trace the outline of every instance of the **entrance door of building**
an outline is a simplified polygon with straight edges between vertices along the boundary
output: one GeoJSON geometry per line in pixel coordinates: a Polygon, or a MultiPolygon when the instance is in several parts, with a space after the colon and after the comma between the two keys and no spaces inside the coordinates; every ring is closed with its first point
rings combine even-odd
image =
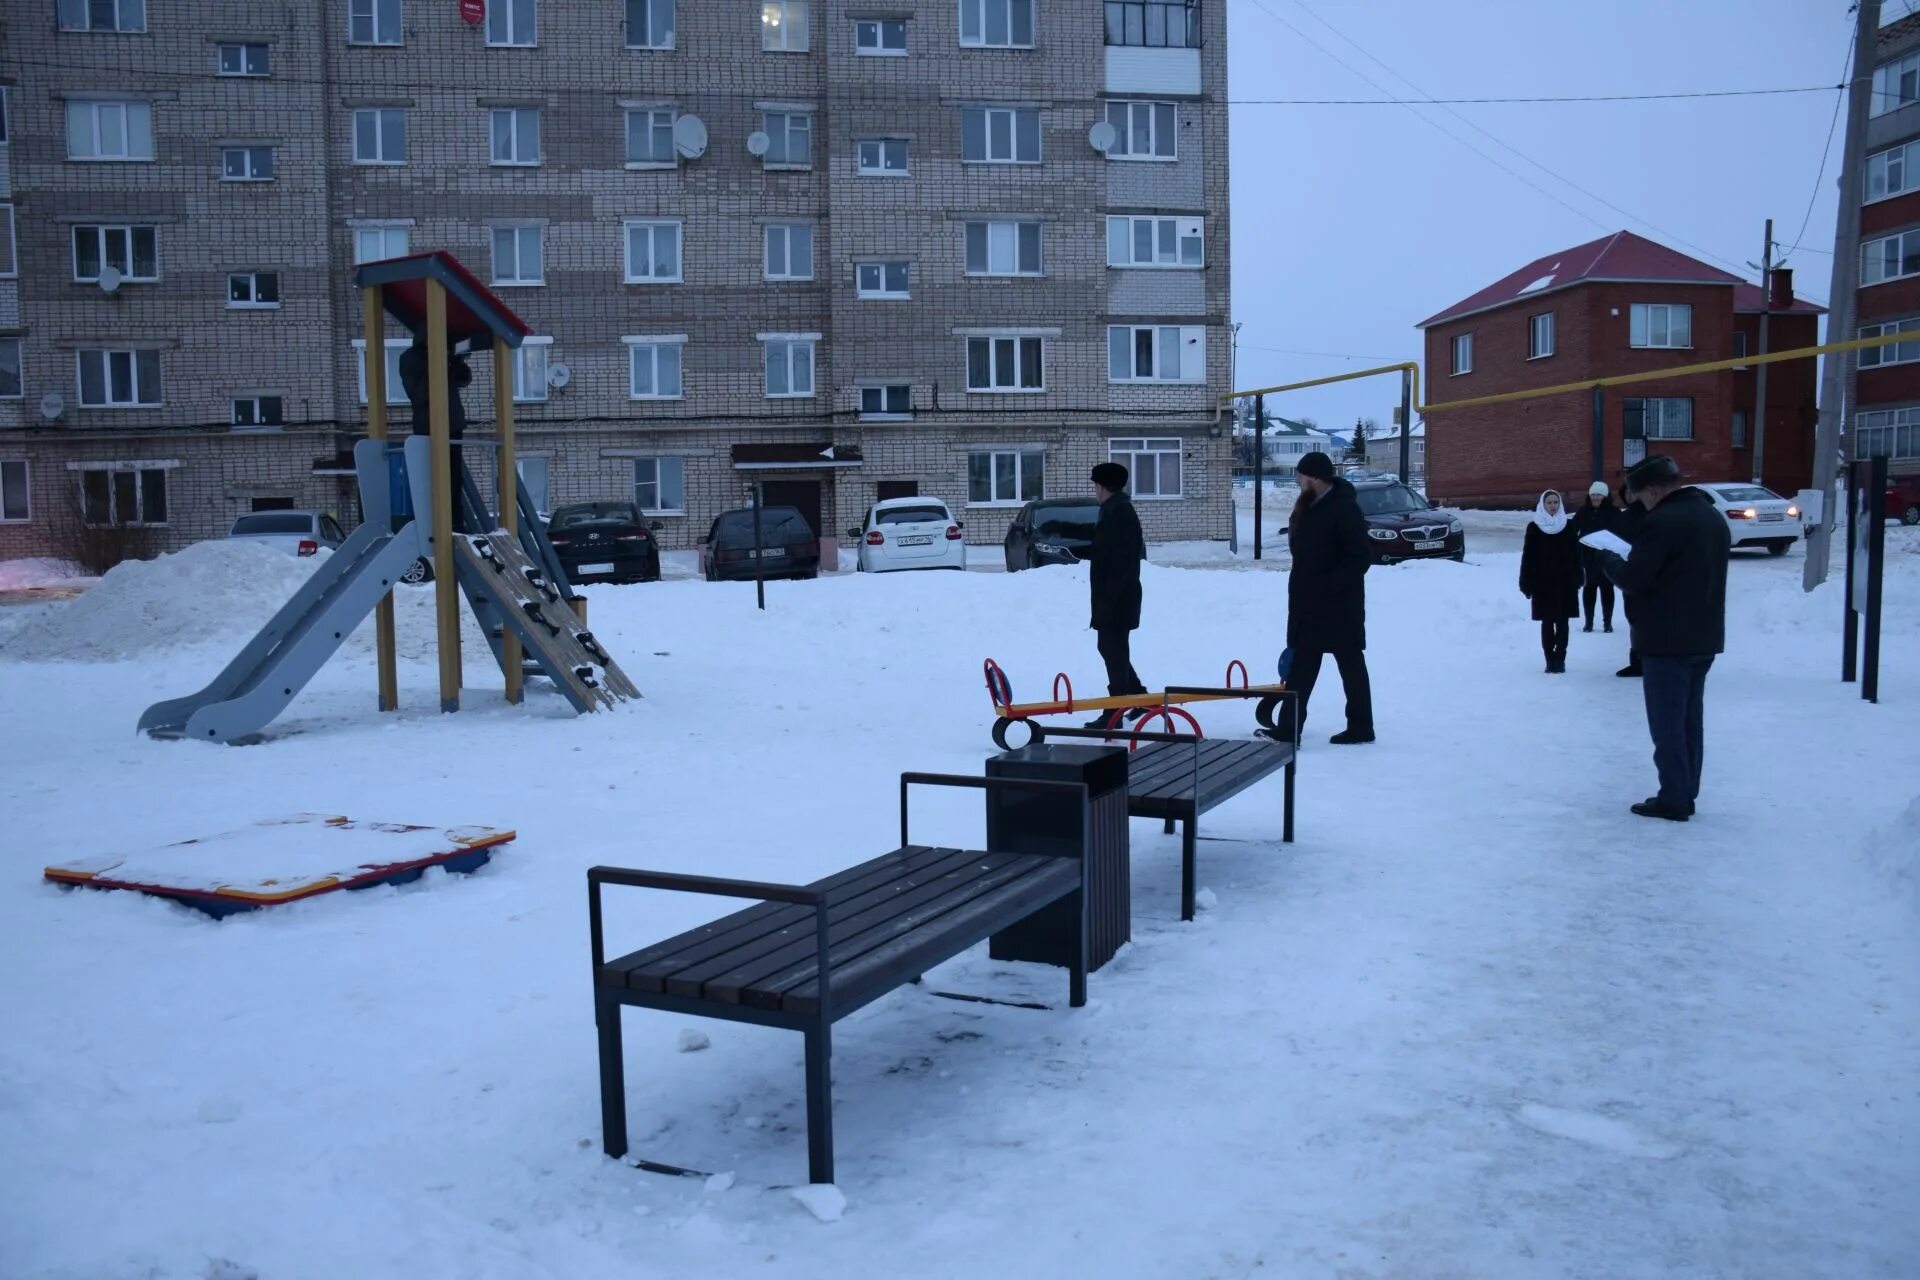
{"type": "Polygon", "coordinates": [[[915,480],[883,480],[876,483],[876,501],[883,501],[906,498],[917,498],[919,494],[919,482],[915,480]]]}
{"type": "Polygon", "coordinates": [[[770,480],[763,484],[763,500],[766,506],[790,506],[798,510],[818,538],[822,529],[822,498],[820,482],[815,480],[770,480]]]}

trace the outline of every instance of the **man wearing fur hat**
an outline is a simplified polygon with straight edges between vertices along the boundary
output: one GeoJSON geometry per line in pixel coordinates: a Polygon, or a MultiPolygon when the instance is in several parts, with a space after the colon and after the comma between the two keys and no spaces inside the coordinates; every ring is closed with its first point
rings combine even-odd
{"type": "MultiPolygon", "coordinates": [[[[1130,477],[1126,467],[1110,461],[1092,467],[1091,480],[1100,507],[1090,549],[1091,627],[1096,631],[1098,648],[1107,668],[1109,694],[1117,697],[1147,692],[1136,673],[1130,660],[1130,632],[1139,627],[1142,596],[1140,566],[1146,555],[1143,532],[1135,510],[1125,490],[1130,477]]],[[[1091,723],[1092,728],[1104,727],[1104,717],[1091,723]]],[[[1137,719],[1142,712],[1134,711],[1128,718],[1137,719]]]]}

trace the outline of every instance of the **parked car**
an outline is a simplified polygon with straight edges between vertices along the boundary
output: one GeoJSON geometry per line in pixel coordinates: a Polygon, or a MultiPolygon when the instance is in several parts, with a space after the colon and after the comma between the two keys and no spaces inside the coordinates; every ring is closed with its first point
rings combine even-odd
{"type": "Polygon", "coordinates": [[[261,541],[300,557],[315,556],[321,548],[337,549],[346,539],[336,521],[327,513],[308,510],[277,510],[246,514],[237,518],[229,531],[228,538],[261,541]]]}
{"type": "Polygon", "coordinates": [[[1885,515],[1889,518],[1898,519],[1907,526],[1920,525],[1920,477],[1907,476],[1903,477],[1890,477],[1887,492],[1885,515]]]}
{"type": "Polygon", "coordinates": [[[963,535],[964,525],[954,519],[946,503],[936,498],[904,498],[875,502],[861,526],[848,529],[848,535],[857,543],[857,570],[864,573],[922,569],[966,569],[966,546],[963,535]]]}
{"type": "Polygon", "coordinates": [[[1465,554],[1465,532],[1459,516],[1432,506],[1425,497],[1394,477],[1362,479],[1354,484],[1358,504],[1368,526],[1368,545],[1374,564],[1387,565],[1413,559],[1446,558],[1461,562],[1465,554]]]}
{"type": "Polygon", "coordinates": [[[547,525],[547,536],[570,582],[577,584],[596,582],[656,582],[661,576],[660,552],[655,534],[663,527],[659,522],[648,522],[637,505],[629,501],[604,501],[563,505],[555,510],[547,525]]]}
{"type": "Polygon", "coordinates": [[[792,506],[767,506],[760,508],[761,535],[757,549],[754,536],[754,513],[752,507],[726,511],[716,518],[699,549],[699,568],[708,581],[754,579],[756,558],[764,565],[764,576],[809,579],[818,576],[821,546],[817,535],[799,511],[792,506]]]}
{"type": "Polygon", "coordinates": [[[1804,535],[1799,509],[1788,500],[1763,487],[1747,483],[1707,483],[1694,486],[1709,497],[1728,524],[1734,548],[1762,546],[1772,555],[1783,555],[1804,535]]]}
{"type": "Polygon", "coordinates": [[[1037,499],[1027,502],[1015,517],[1004,541],[1007,572],[1014,572],[1049,564],[1070,564],[1083,560],[1091,544],[1100,504],[1090,496],[1082,498],[1037,499]]]}

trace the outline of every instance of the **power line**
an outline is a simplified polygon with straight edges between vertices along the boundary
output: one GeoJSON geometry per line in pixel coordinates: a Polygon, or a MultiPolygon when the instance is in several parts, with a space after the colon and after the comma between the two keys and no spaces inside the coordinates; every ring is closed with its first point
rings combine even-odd
{"type": "MultiPolygon", "coordinates": [[[[1846,101],[1844,92],[1836,92],[1834,108],[1826,141],[1821,154],[1821,160],[1801,228],[1795,238],[1796,243],[1785,250],[1786,255],[1799,250],[1819,198],[1825,169],[1830,156],[1842,104],[1846,101]]],[[[1852,61],[1855,36],[1850,35],[1842,71],[1844,76],[1852,61]]],[[[1859,180],[1844,176],[1843,180],[1859,180]]],[[[1762,287],[1768,287],[1764,281],[1762,287]]]]}
{"type": "Polygon", "coordinates": [[[1343,360],[1359,362],[1364,361],[1395,362],[1407,358],[1403,355],[1353,354],[1273,347],[1239,341],[1238,346],[1243,349],[1270,353],[1343,360]]]}
{"type": "MultiPolygon", "coordinates": [[[[1628,94],[1432,98],[1422,97],[1422,105],[1562,104],[1661,101],[1791,95],[1843,91],[1848,86],[1842,84],[1784,88],[1628,94]]],[[[1229,105],[1310,105],[1315,106],[1408,105],[1396,98],[1360,99],[1343,99],[1237,98],[1228,100],[1229,105]]]]}

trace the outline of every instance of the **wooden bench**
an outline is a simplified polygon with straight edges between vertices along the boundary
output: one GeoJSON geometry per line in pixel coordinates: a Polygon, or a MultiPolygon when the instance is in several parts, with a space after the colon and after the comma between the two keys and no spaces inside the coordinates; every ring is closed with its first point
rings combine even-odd
{"type": "MultiPolygon", "coordinates": [[[[1086,811],[1086,786],[1059,781],[907,774],[900,779],[901,848],[807,885],[785,885],[599,866],[588,871],[590,925],[604,1148],[615,1159],[628,1152],[621,1018],[622,1005],[799,1030],[805,1034],[805,1081],[810,1181],[834,1181],[830,1077],[831,1025],[993,934],[1064,898],[1078,900],[1076,963],[1070,967],[1070,1004],[1085,1004],[1087,963],[1086,868],[1081,857],[969,851],[914,845],[909,839],[908,790],[915,785],[1075,793],[1086,811]],[[759,904],[611,961],[604,953],[600,886],[619,885],[761,900],[759,904]]],[[[655,1171],[688,1172],[666,1165],[640,1162],[655,1171]]]]}
{"type": "Polygon", "coordinates": [[[1282,840],[1294,842],[1295,773],[1299,744],[1297,724],[1298,694],[1254,690],[1169,688],[1169,693],[1259,697],[1263,702],[1259,718],[1268,729],[1276,728],[1274,713],[1284,713],[1282,738],[1206,739],[1194,734],[1162,733],[1123,728],[1098,730],[1044,726],[1032,721],[1035,742],[1052,737],[1129,740],[1133,746],[1129,759],[1128,808],[1129,816],[1162,819],[1170,835],[1178,822],[1182,829],[1181,920],[1190,922],[1195,915],[1197,829],[1199,816],[1276,772],[1284,772],[1282,840]]]}

